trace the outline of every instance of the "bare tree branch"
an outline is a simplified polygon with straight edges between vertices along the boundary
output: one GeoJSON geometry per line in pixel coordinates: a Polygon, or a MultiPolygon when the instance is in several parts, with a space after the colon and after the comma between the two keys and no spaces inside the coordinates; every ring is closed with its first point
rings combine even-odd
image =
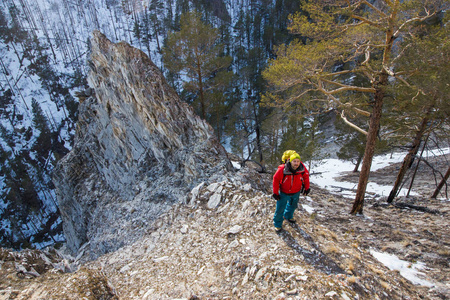
{"type": "Polygon", "coordinates": [[[360,16],[354,15],[350,16],[355,19],[359,20],[363,23],[365,23],[379,28],[383,28],[384,27],[380,24],[376,22],[374,22],[370,20],[360,16]]]}
{"type": "Polygon", "coordinates": [[[423,17],[417,17],[406,20],[402,25],[400,25],[396,32],[392,35],[395,37],[397,37],[400,32],[403,28],[403,27],[412,22],[419,21],[424,21],[436,15],[436,12],[435,12],[432,14],[428,14],[428,12],[427,11],[427,16],[423,17]]]}
{"type": "Polygon", "coordinates": [[[356,111],[358,113],[365,116],[370,117],[370,112],[365,111],[355,107],[352,107],[352,109],[356,111]]]}
{"type": "Polygon", "coordinates": [[[340,115],[342,119],[343,119],[346,124],[355,129],[359,132],[365,135],[366,136],[368,135],[367,131],[364,130],[349,121],[348,120],[345,116],[344,114],[344,110],[342,110],[341,115],[340,115]]]}
{"type": "Polygon", "coordinates": [[[346,74],[353,73],[355,72],[351,70],[345,70],[343,71],[338,72],[323,74],[320,75],[323,76],[334,76],[346,74]]]}
{"type": "Polygon", "coordinates": [[[386,72],[388,74],[393,77],[394,77],[404,83],[406,86],[411,87],[411,86],[406,80],[399,76],[399,75],[406,74],[405,72],[400,72],[396,73],[390,70],[388,67],[384,66],[383,67],[383,68],[386,72]]]}
{"type": "Polygon", "coordinates": [[[321,81],[332,84],[340,86],[341,87],[331,91],[329,91],[325,90],[322,86],[323,85],[319,84],[319,90],[328,95],[330,94],[334,94],[339,93],[345,91],[357,91],[364,92],[375,93],[375,89],[373,88],[369,88],[354,86],[345,85],[338,82],[333,81],[325,79],[321,79],[321,81]]]}

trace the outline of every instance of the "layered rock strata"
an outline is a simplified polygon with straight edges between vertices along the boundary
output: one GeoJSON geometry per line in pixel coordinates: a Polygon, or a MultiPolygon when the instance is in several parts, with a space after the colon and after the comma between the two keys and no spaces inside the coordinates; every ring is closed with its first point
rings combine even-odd
{"type": "Polygon", "coordinates": [[[115,44],[108,40],[101,32],[95,31],[91,40],[92,52],[90,56],[88,82],[93,92],[81,102],[74,146],[70,153],[59,162],[53,175],[68,248],[74,254],[85,244],[92,258],[133,242],[151,229],[151,221],[169,209],[172,204],[186,200],[187,193],[197,185],[232,169],[225,150],[217,141],[210,126],[196,115],[189,106],[181,101],[175,92],[167,83],[161,72],[143,52],[123,42],[115,44]]]}

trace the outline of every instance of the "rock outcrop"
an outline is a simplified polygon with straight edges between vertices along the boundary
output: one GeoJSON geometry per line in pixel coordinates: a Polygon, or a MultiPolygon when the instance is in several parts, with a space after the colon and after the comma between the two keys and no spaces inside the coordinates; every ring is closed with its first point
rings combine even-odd
{"type": "Polygon", "coordinates": [[[92,50],[89,63],[90,69],[88,80],[91,91],[80,104],[75,143],[71,151],[55,168],[54,179],[68,248],[74,254],[84,245],[89,257],[93,258],[103,253],[109,252],[136,240],[148,231],[152,221],[170,208],[173,204],[185,201],[189,191],[201,182],[208,181],[213,176],[220,181],[220,175],[233,169],[224,149],[217,141],[210,126],[196,115],[189,106],[181,101],[173,89],[168,85],[160,71],[143,52],[123,42],[113,44],[101,32],[95,31],[91,40],[92,50]]]}

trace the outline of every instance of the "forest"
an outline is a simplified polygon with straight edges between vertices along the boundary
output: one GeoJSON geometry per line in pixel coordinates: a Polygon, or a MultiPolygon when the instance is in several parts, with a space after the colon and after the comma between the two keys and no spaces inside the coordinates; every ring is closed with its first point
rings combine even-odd
{"type": "MultiPolygon", "coordinates": [[[[86,80],[89,60],[89,38],[92,31],[98,29],[114,42],[124,41],[144,51],[161,70],[182,99],[193,107],[197,114],[210,123],[224,147],[243,162],[254,161],[265,171],[278,164],[284,149],[296,149],[308,165],[330,156],[353,161],[360,174],[357,194],[352,213],[362,213],[365,192],[373,155],[402,149],[408,151],[388,199],[392,202],[406,174],[425,147],[433,148],[448,147],[449,125],[449,54],[448,1],[351,0],[346,1],[266,0],[100,0],[52,1],[6,0],[0,4],[0,182],[1,246],[15,248],[40,247],[65,242],[51,176],[54,165],[71,150],[77,119],[78,94],[88,88],[86,80]]],[[[441,188],[446,185],[448,173],[439,175],[441,188]]]]}

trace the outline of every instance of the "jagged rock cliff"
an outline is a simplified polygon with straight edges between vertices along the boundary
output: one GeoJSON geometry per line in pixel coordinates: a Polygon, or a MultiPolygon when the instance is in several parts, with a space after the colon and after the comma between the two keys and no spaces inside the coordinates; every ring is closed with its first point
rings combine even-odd
{"type": "Polygon", "coordinates": [[[88,81],[93,93],[80,104],[75,144],[72,150],[56,167],[54,178],[68,248],[75,254],[85,243],[91,258],[133,242],[149,230],[150,222],[167,210],[173,203],[182,202],[190,190],[200,182],[209,180],[214,173],[216,178],[232,168],[225,151],[216,139],[210,126],[193,113],[190,107],[181,101],[175,92],[168,85],[160,71],[143,52],[123,42],[113,44],[101,32],[95,31],[91,40],[92,50],[89,63],[90,69],[88,81]]]}

